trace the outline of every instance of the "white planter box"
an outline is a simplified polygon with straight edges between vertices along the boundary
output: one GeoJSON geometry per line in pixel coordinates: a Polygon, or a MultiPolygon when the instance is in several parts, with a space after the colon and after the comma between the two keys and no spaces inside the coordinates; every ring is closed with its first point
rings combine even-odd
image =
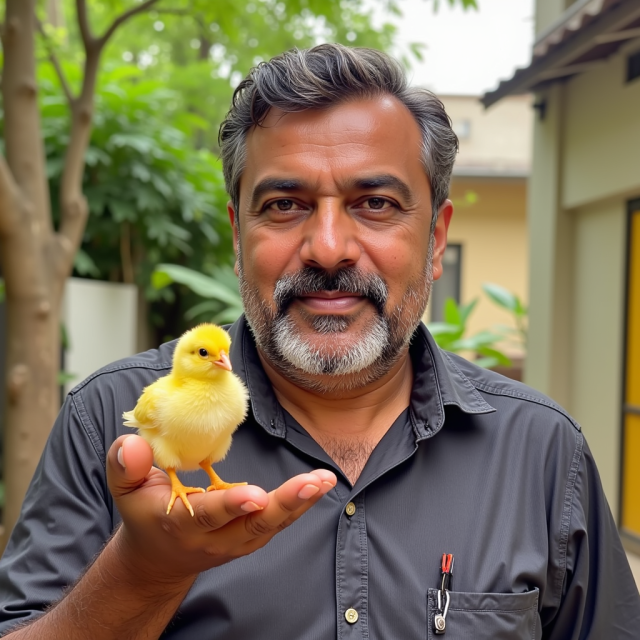
{"type": "Polygon", "coordinates": [[[64,355],[64,370],[75,375],[74,379],[65,385],[65,393],[98,369],[114,361],[136,353],[137,299],[137,289],[136,285],[105,282],[70,277],[67,282],[62,307],[62,321],[65,326],[70,344],[64,355]]]}

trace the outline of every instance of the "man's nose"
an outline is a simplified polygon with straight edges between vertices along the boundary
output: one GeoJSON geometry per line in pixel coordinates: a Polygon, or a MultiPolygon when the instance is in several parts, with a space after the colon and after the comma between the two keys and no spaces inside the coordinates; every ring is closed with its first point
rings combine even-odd
{"type": "Polygon", "coordinates": [[[344,207],[334,201],[319,202],[315,212],[305,222],[303,226],[304,237],[299,256],[305,265],[328,270],[352,266],[358,262],[361,254],[361,248],[357,240],[357,223],[344,207]]]}

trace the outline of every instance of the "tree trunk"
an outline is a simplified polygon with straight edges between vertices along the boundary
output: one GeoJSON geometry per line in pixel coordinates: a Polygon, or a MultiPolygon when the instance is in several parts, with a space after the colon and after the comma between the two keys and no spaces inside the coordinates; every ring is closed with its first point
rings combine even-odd
{"type": "Polygon", "coordinates": [[[45,32],[41,27],[51,62],[58,75],[71,112],[71,132],[64,163],[60,194],[61,221],[58,232],[53,227],[35,77],[34,33],[37,23],[35,11],[37,0],[7,0],[2,40],[4,57],[2,84],[6,160],[0,156],[0,257],[6,288],[7,336],[4,468],[5,492],[4,529],[0,542],[0,553],[18,517],[22,502],[59,407],[57,374],[60,366],[60,308],[65,282],[71,272],[75,253],[80,244],[88,213],[87,203],[81,192],[85,153],[90,137],[94,94],[101,51],[115,30],[128,19],[152,6],[158,0],[144,0],[117,17],[101,37],[94,37],[90,28],[85,0],[75,0],[78,22],[85,49],[84,74],[80,96],[74,97],[45,32]]]}
{"type": "Polygon", "coordinates": [[[8,346],[6,375],[7,379],[7,401],[5,413],[4,470],[5,485],[7,489],[4,513],[4,520],[7,536],[18,517],[22,501],[58,410],[59,394],[57,375],[59,368],[59,305],[52,304],[49,300],[36,298],[16,299],[7,295],[7,316],[8,346]]]}
{"type": "Polygon", "coordinates": [[[54,282],[57,275],[51,264],[51,241],[53,236],[48,185],[44,171],[44,151],[40,134],[40,120],[35,79],[34,38],[35,0],[8,0],[3,44],[5,61],[2,82],[7,163],[11,171],[3,163],[0,205],[0,253],[6,286],[7,338],[6,380],[7,392],[5,423],[4,472],[6,486],[5,515],[5,535],[9,534],[19,512],[22,498],[34,471],[58,407],[56,382],[59,340],[57,335],[60,285],[54,282]]]}

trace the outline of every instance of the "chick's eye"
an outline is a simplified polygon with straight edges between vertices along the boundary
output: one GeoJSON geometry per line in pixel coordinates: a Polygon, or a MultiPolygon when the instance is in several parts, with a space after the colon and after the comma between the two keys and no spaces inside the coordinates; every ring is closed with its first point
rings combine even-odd
{"type": "Polygon", "coordinates": [[[205,358],[209,355],[207,350],[203,348],[200,348],[198,352],[201,357],[205,358]]]}

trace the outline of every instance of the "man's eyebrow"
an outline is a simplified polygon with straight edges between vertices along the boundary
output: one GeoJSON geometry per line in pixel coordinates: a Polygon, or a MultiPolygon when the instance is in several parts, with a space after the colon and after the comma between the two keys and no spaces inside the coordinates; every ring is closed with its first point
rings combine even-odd
{"type": "Polygon", "coordinates": [[[301,190],[304,186],[303,182],[294,179],[270,178],[266,178],[257,183],[251,194],[249,209],[254,211],[258,206],[262,197],[268,192],[277,191],[285,191],[283,192],[297,191],[301,190]]]}
{"type": "Polygon", "coordinates": [[[403,199],[407,202],[412,202],[415,198],[413,190],[403,181],[397,177],[391,174],[379,174],[381,175],[368,176],[349,180],[345,186],[352,189],[364,190],[382,188],[391,188],[400,193],[403,199]]]}

